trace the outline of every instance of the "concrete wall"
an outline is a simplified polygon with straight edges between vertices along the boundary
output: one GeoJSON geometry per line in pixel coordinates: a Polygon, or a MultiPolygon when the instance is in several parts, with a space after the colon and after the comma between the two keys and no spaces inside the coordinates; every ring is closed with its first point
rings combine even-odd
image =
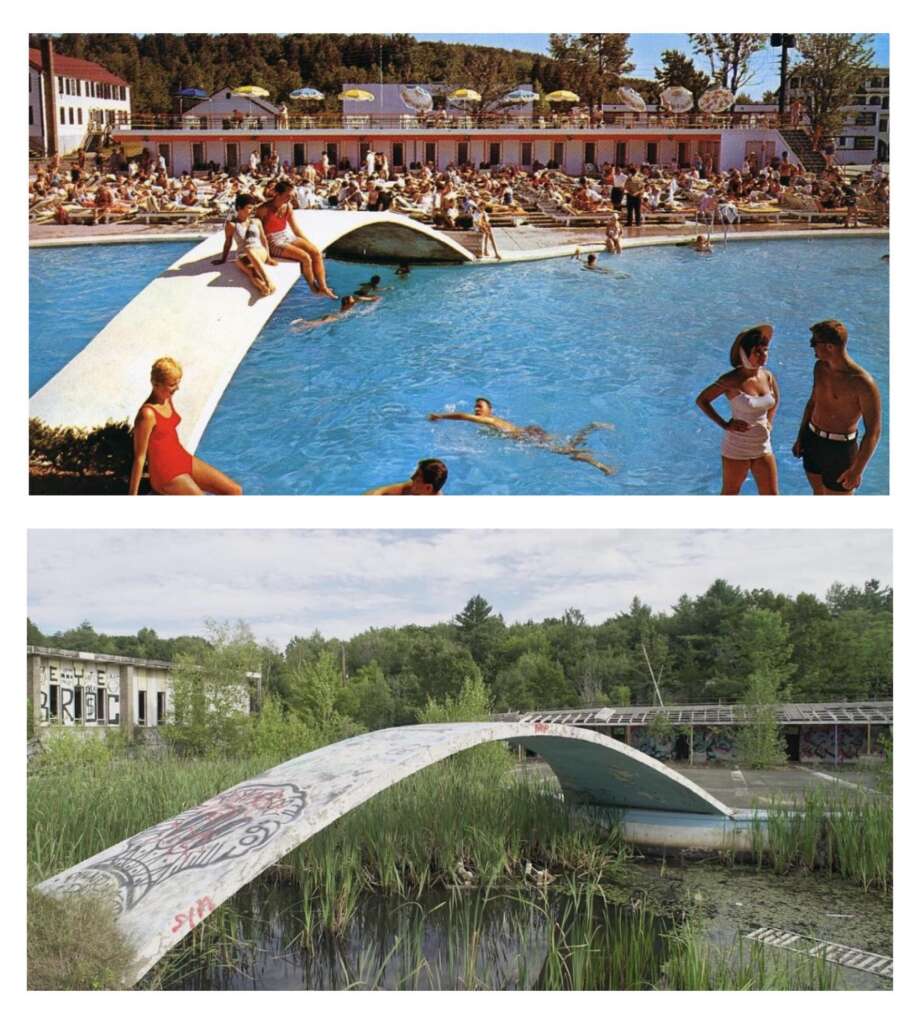
{"type": "Polygon", "coordinates": [[[162,714],[171,712],[172,687],[169,663],[36,648],[31,648],[27,656],[28,697],[32,700],[35,725],[44,726],[53,722],[68,727],[84,726],[95,729],[120,726],[128,731],[135,726],[151,727],[157,725],[158,693],[162,714]],[[139,693],[145,694],[145,714],[141,721],[139,693]]]}

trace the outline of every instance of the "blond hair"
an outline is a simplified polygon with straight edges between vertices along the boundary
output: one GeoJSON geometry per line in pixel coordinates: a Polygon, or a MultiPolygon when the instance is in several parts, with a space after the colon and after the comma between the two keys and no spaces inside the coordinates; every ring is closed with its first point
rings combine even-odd
{"type": "Polygon", "coordinates": [[[150,377],[152,384],[167,383],[178,380],[182,375],[182,366],[174,359],[168,356],[159,358],[152,364],[150,377]]]}

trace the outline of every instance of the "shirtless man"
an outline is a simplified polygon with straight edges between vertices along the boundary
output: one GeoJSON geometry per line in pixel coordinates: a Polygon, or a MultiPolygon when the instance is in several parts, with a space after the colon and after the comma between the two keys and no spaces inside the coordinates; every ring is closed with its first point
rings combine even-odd
{"type": "Polygon", "coordinates": [[[377,295],[369,296],[355,293],[342,298],[339,312],[327,314],[325,316],[311,320],[306,320],[299,318],[292,321],[290,326],[297,327],[299,332],[342,319],[351,312],[359,302],[378,302],[381,297],[377,295]]]}
{"type": "Polygon", "coordinates": [[[410,480],[389,485],[378,487],[367,491],[365,495],[394,496],[436,496],[440,494],[447,479],[448,473],[447,466],[439,459],[424,459],[419,462],[410,480]]]}
{"type": "Polygon", "coordinates": [[[815,495],[850,495],[860,486],[863,473],[878,443],[881,432],[881,404],[879,390],[872,376],[852,359],[847,352],[847,329],[838,320],[827,320],[813,325],[810,344],[814,349],[816,359],[813,390],[805,407],[799,435],[793,447],[793,456],[803,459],[804,470],[815,495]],[[865,434],[857,446],[858,426],[862,417],[865,434]]]}
{"type": "Polygon", "coordinates": [[[556,453],[563,454],[576,461],[585,462],[599,469],[606,475],[614,475],[615,469],[596,460],[591,453],[582,448],[589,433],[597,429],[611,429],[609,424],[592,422],[562,443],[557,442],[554,438],[539,426],[522,427],[502,418],[492,415],[492,403],[484,397],[477,397],[474,404],[474,413],[428,413],[428,419],[432,421],[445,420],[457,420],[473,422],[488,427],[516,440],[530,441],[556,453]]]}

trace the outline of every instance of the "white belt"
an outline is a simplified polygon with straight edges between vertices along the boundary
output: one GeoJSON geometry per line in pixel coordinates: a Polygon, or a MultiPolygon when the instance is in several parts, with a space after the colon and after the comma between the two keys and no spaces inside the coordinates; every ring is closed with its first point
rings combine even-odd
{"type": "Polygon", "coordinates": [[[832,433],[818,428],[810,421],[808,424],[809,429],[815,434],[821,438],[844,442],[855,440],[858,435],[857,431],[847,434],[832,433]]]}

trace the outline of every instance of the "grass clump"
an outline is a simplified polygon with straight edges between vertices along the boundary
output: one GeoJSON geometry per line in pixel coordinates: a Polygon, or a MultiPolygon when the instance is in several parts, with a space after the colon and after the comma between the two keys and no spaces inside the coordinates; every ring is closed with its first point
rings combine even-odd
{"type": "Polygon", "coordinates": [[[823,870],[857,882],[867,891],[874,889],[887,892],[891,886],[893,867],[893,807],[891,799],[868,793],[838,795],[818,790],[805,793],[803,799],[791,805],[775,798],[768,806],[761,827],[752,828],[753,851],[757,865],[769,864],[779,875],[795,869],[823,870]]]}
{"type": "Polygon", "coordinates": [[[29,990],[122,990],[130,987],[136,955],[117,927],[112,909],[103,902],[85,895],[69,895],[62,897],[52,897],[32,888],[27,895],[27,986],[29,990]]]}

